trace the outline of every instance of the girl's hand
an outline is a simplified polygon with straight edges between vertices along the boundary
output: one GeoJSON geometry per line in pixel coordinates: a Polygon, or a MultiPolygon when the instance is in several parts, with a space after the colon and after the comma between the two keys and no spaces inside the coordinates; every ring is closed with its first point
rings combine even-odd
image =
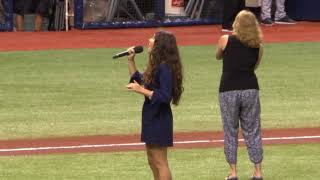
{"type": "Polygon", "coordinates": [[[132,83],[128,83],[130,84],[126,85],[126,87],[128,90],[132,90],[136,92],[140,92],[142,88],[140,85],[141,84],[138,84],[134,79],[134,82],[132,83]]]}
{"type": "Polygon", "coordinates": [[[128,59],[130,61],[134,61],[135,54],[134,47],[134,46],[131,47],[126,50],[129,52],[128,59]]]}

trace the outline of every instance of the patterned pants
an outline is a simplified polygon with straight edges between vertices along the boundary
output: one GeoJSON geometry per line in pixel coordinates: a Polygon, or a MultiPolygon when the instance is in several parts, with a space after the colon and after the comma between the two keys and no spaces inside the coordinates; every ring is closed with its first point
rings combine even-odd
{"type": "MultiPolygon", "coordinates": [[[[262,0],[261,15],[261,19],[263,20],[267,18],[271,18],[272,0],[262,0]]],[[[285,0],[276,0],[276,5],[275,20],[278,20],[286,16],[285,7],[285,0]]]]}
{"type": "Polygon", "coordinates": [[[230,164],[237,164],[238,133],[239,127],[239,121],[242,131],[243,137],[244,137],[250,159],[254,164],[261,163],[263,158],[263,153],[261,136],[260,113],[260,108],[259,91],[254,89],[247,90],[239,90],[223,92],[219,94],[220,107],[223,126],[224,132],[224,150],[227,162],[230,164]]]}

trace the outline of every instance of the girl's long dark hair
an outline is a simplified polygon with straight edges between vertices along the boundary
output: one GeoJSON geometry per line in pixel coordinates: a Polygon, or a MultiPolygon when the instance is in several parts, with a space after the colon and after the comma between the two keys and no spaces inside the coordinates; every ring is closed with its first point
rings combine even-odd
{"type": "Polygon", "coordinates": [[[156,68],[162,63],[169,65],[173,77],[172,82],[172,104],[178,105],[181,97],[181,95],[184,89],[182,84],[183,80],[183,69],[175,36],[172,33],[164,31],[159,31],[155,34],[154,39],[155,39],[153,48],[149,55],[149,59],[147,67],[143,75],[143,79],[145,83],[152,83],[153,79],[156,68]]]}

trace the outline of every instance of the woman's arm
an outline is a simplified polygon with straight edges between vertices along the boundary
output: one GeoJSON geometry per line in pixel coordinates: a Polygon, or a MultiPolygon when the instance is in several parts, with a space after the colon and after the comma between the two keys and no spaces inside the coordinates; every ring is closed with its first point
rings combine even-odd
{"type": "Polygon", "coordinates": [[[254,69],[256,70],[261,62],[263,54],[264,51],[263,46],[261,43],[260,46],[259,51],[258,60],[256,64],[254,69]]]}
{"type": "Polygon", "coordinates": [[[228,35],[225,35],[221,36],[218,42],[216,50],[216,58],[217,60],[221,60],[222,58],[223,52],[225,48],[228,41],[228,35]]]}

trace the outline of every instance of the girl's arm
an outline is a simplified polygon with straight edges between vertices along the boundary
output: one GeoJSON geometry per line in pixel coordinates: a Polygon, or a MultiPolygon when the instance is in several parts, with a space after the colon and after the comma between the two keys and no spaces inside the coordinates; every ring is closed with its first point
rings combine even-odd
{"type": "Polygon", "coordinates": [[[146,89],[134,80],[134,82],[132,83],[130,83],[126,86],[128,90],[132,90],[145,96],[149,98],[150,100],[152,97],[153,93],[154,92],[149,90],[147,89],[146,89]]]}
{"type": "Polygon", "coordinates": [[[137,70],[135,63],[135,53],[133,48],[135,47],[130,47],[128,50],[129,54],[128,59],[128,64],[129,76],[131,77],[137,70]]]}

